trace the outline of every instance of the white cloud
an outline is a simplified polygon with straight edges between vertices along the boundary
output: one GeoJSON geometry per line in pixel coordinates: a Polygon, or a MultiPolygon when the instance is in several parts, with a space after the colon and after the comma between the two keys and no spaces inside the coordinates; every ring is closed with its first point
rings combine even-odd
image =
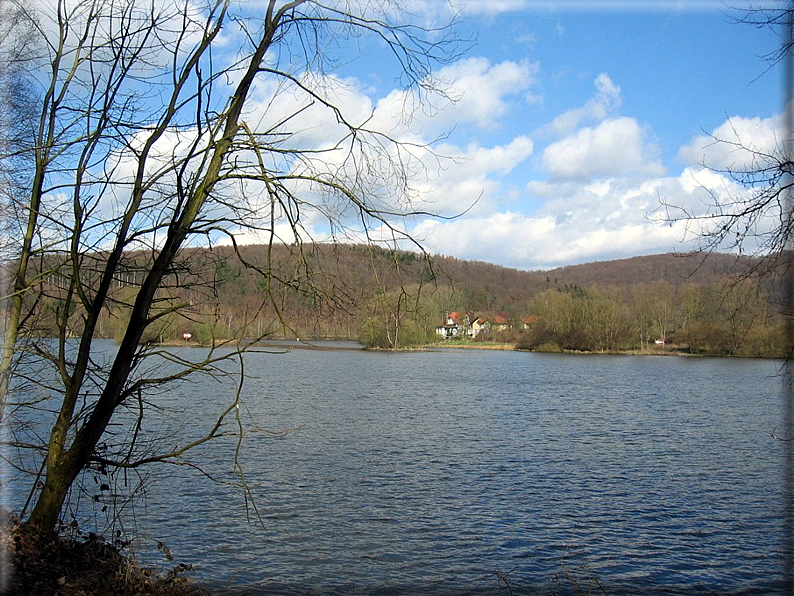
{"type": "Polygon", "coordinates": [[[679,247],[677,243],[684,232],[681,226],[665,227],[646,220],[637,220],[610,227],[588,220],[586,212],[566,219],[549,214],[528,215],[514,212],[499,212],[482,217],[450,222],[427,221],[413,231],[433,253],[452,254],[459,258],[494,262],[526,270],[545,269],[571,264],[660,252],[669,252],[679,247]]]}
{"type": "MultiPolygon", "coordinates": [[[[401,205],[402,174],[393,168],[403,164],[409,177],[407,181],[414,191],[412,204],[402,203],[406,210],[423,210],[444,215],[458,214],[474,206],[472,214],[493,208],[496,201],[516,190],[503,187],[501,179],[532,154],[534,146],[529,136],[519,136],[502,145],[485,146],[475,141],[464,147],[449,142],[427,147],[434,134],[441,134],[445,124],[463,127],[468,124],[483,128],[492,128],[509,112],[510,96],[525,91],[531,85],[534,66],[527,62],[505,62],[493,64],[484,59],[470,58],[443,69],[440,75],[459,99],[432,120],[412,93],[396,90],[375,102],[370,95],[372,91],[353,79],[341,79],[330,76],[312,80],[313,87],[321,89],[327,98],[344,110],[345,117],[355,124],[366,123],[366,128],[381,131],[400,142],[407,142],[398,156],[394,147],[374,145],[375,150],[366,154],[350,150],[349,139],[340,144],[341,149],[303,157],[295,166],[345,176],[361,185],[361,194],[374,204],[383,207],[401,205]],[[364,175],[358,177],[351,167],[354,159],[364,175]]],[[[278,129],[289,134],[282,139],[292,147],[316,149],[334,147],[347,131],[338,122],[336,113],[318,102],[310,103],[298,88],[289,84],[279,87],[263,81],[246,119],[266,129],[293,114],[299,114],[278,129]]],[[[302,187],[302,199],[323,206],[331,216],[351,225],[356,223],[345,210],[343,201],[329,201],[314,189],[302,187]]],[[[321,229],[317,218],[309,222],[313,230],[321,229]]]]}
{"type": "Polygon", "coordinates": [[[716,128],[708,135],[699,135],[679,151],[679,158],[691,166],[702,165],[719,170],[742,170],[753,167],[756,153],[774,154],[780,142],[779,131],[784,130],[782,114],[767,118],[734,116],[716,128]]]}
{"type": "Polygon", "coordinates": [[[620,175],[635,176],[657,176],[663,174],[664,168],[656,154],[657,150],[647,139],[647,133],[633,118],[621,117],[605,121],[592,128],[586,127],[567,137],[546,147],[543,156],[543,165],[552,178],[585,180],[594,178],[620,175]]]}
{"type": "Polygon", "coordinates": [[[609,117],[617,115],[622,102],[621,88],[613,82],[607,73],[600,73],[593,82],[597,92],[584,106],[570,110],[558,116],[549,124],[541,128],[537,133],[540,137],[551,136],[564,136],[569,135],[575,131],[577,127],[586,122],[599,122],[609,117]]]}
{"type": "Polygon", "coordinates": [[[442,215],[456,215],[470,209],[472,213],[480,213],[494,208],[498,200],[503,197],[505,192],[501,178],[511,172],[532,154],[534,146],[532,140],[525,136],[519,136],[506,145],[489,147],[483,147],[474,142],[464,149],[449,145],[443,145],[438,148],[439,152],[446,155],[456,155],[455,159],[444,159],[435,162],[430,151],[424,157],[430,177],[416,186],[421,203],[419,206],[442,215]]]}
{"type": "Polygon", "coordinates": [[[446,135],[452,130],[472,126],[484,132],[501,128],[516,101],[535,102],[531,89],[536,82],[538,64],[527,60],[492,63],[483,57],[469,57],[442,68],[434,74],[440,93],[436,95],[424,95],[420,98],[413,89],[394,89],[378,99],[370,98],[369,91],[358,81],[348,80],[339,82],[351,87],[339,105],[344,106],[345,113],[352,112],[366,115],[368,128],[381,131],[399,140],[426,143],[446,135]]]}
{"type": "Polygon", "coordinates": [[[687,197],[696,197],[700,190],[707,189],[710,194],[720,196],[724,193],[737,193],[741,188],[736,182],[716,172],[706,168],[700,167],[687,167],[682,172],[678,178],[678,184],[687,197]]]}
{"type": "Polygon", "coordinates": [[[498,254],[498,262],[506,266],[524,267],[538,262],[537,256],[532,254],[536,245],[541,244],[554,236],[555,223],[551,217],[530,218],[520,213],[510,212],[498,212],[475,218],[445,222],[434,220],[426,220],[411,231],[418,236],[433,253],[453,255],[459,258],[496,262],[494,256],[498,254]]]}
{"type": "MultiPolygon", "coordinates": [[[[679,219],[688,226],[692,236],[711,236],[724,223],[731,223],[727,219],[723,220],[723,215],[742,209],[745,201],[752,201],[754,190],[746,188],[731,177],[707,168],[699,167],[686,168],[676,180],[675,191],[661,196],[665,208],[659,210],[659,217],[679,219]]],[[[749,252],[756,250],[767,234],[780,226],[779,212],[772,208],[765,211],[752,225],[753,233],[742,245],[749,252]]],[[[728,235],[726,248],[735,249],[730,244],[735,237],[728,235]]]]}
{"type": "MultiPolygon", "coordinates": [[[[538,64],[527,60],[517,61],[504,61],[494,64],[482,57],[469,57],[439,70],[437,76],[453,101],[441,107],[440,111],[430,114],[432,118],[420,117],[421,130],[445,130],[454,126],[472,124],[482,130],[491,130],[501,126],[503,117],[509,113],[511,105],[511,98],[524,95],[535,84],[538,64]]],[[[389,106],[393,117],[395,111],[393,106],[400,108],[406,102],[401,93],[396,91],[377,104],[379,109],[389,106]]]]}
{"type": "MultiPolygon", "coordinates": [[[[518,136],[507,145],[484,148],[476,144],[469,145],[467,156],[478,171],[492,172],[504,175],[513,170],[516,165],[531,155],[534,147],[533,142],[527,136],[518,136]]],[[[465,168],[469,170],[469,164],[465,168]]]]}
{"type": "MultiPolygon", "coordinates": [[[[292,82],[273,78],[263,78],[255,83],[251,100],[247,103],[245,119],[247,123],[259,132],[271,131],[289,135],[290,142],[295,146],[314,149],[333,146],[347,133],[346,127],[340,123],[335,110],[309,95],[292,82]]],[[[346,121],[355,126],[364,124],[372,115],[373,103],[358,80],[351,78],[344,79],[333,75],[322,75],[304,72],[298,76],[298,80],[329,105],[341,107],[346,121]]]]}
{"type": "MultiPolygon", "coordinates": [[[[414,231],[420,235],[432,252],[454,255],[459,258],[489,261],[523,269],[544,269],[571,264],[682,250],[691,245],[681,243],[694,241],[696,230],[685,221],[673,222],[665,220],[660,213],[659,199],[691,208],[702,207],[709,201],[711,189],[692,182],[692,173],[676,177],[661,177],[642,179],[611,178],[584,184],[545,182],[530,185],[530,193],[554,198],[545,201],[541,208],[530,214],[504,210],[486,212],[459,220],[444,222],[430,220],[422,222],[414,231]]],[[[722,181],[711,177],[708,182],[717,185],[722,181]]]]}

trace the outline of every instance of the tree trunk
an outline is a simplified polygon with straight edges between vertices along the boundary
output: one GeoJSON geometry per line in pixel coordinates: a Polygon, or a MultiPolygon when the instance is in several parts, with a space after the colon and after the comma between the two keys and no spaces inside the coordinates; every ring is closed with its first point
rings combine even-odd
{"type": "MultiPolygon", "coordinates": [[[[70,488],[82,469],[87,465],[116,409],[123,399],[123,393],[133,366],[135,352],[148,322],[149,312],[157,290],[170,267],[218,179],[222,164],[238,131],[241,111],[259,67],[272,40],[274,30],[272,26],[267,28],[249,63],[248,68],[236,89],[225,117],[223,135],[215,144],[213,153],[202,181],[186,199],[182,212],[169,229],[165,242],[138,292],[124,336],[109,373],[105,387],[90,416],[77,433],[71,446],[65,451],[63,444],[51,445],[47,456],[46,479],[27,524],[40,533],[47,533],[55,528],[70,488]]],[[[83,341],[84,346],[90,352],[90,341],[94,327],[87,325],[83,341]]],[[[115,266],[110,259],[106,271],[106,282],[112,278],[115,266]]],[[[125,234],[120,234],[115,257],[120,258],[125,234]]],[[[73,376],[80,378],[76,385],[81,385],[84,370],[77,366],[73,376]]],[[[100,307],[104,299],[99,291],[100,307]]]]}
{"type": "Polygon", "coordinates": [[[29,518],[25,523],[29,527],[35,529],[35,534],[44,537],[57,528],[60,513],[70,488],[83,466],[75,462],[67,455],[48,470],[45,483],[29,518]]]}

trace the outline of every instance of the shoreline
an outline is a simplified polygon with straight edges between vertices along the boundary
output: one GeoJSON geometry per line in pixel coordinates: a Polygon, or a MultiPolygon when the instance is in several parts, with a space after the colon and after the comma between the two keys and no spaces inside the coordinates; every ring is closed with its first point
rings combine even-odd
{"type": "Polygon", "coordinates": [[[357,339],[336,339],[314,338],[303,340],[286,339],[250,340],[219,342],[214,345],[191,341],[180,340],[157,342],[149,342],[149,346],[167,348],[233,348],[239,346],[248,351],[289,351],[294,349],[324,351],[414,352],[440,350],[474,350],[497,351],[513,351],[544,354],[636,356],[668,356],[691,357],[736,358],[771,360],[781,359],[776,356],[739,356],[730,354],[694,353],[678,348],[656,348],[594,351],[562,349],[556,350],[519,348],[515,343],[456,342],[452,343],[440,342],[429,343],[403,348],[368,348],[364,346],[317,345],[312,342],[343,342],[358,343],[357,339]]]}
{"type": "Polygon", "coordinates": [[[736,357],[734,356],[723,356],[707,354],[696,354],[678,349],[649,349],[591,351],[562,349],[558,350],[544,350],[520,348],[516,344],[506,343],[456,343],[447,345],[443,343],[427,344],[426,348],[431,349],[435,348],[450,349],[475,349],[500,351],[515,351],[533,353],[584,355],[647,355],[652,356],[656,355],[663,356],[691,356],[736,357]]]}

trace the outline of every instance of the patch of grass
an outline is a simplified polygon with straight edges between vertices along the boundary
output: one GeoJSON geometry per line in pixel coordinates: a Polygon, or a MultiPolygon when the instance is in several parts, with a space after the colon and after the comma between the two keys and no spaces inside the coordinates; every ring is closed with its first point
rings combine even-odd
{"type": "Polygon", "coordinates": [[[536,347],[534,351],[538,352],[549,353],[562,353],[563,351],[556,343],[550,342],[546,342],[536,347]]]}

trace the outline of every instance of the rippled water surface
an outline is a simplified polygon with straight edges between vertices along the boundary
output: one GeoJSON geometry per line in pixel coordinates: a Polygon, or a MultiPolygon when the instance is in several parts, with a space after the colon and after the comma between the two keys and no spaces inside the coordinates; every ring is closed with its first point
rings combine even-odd
{"type": "MultiPolygon", "coordinates": [[[[249,429],[244,441],[243,468],[261,523],[241,491],[211,482],[187,467],[169,468],[148,479],[147,507],[135,510],[139,532],[167,543],[178,562],[193,563],[198,577],[224,589],[255,594],[550,593],[559,584],[562,591],[595,576],[609,594],[774,594],[782,573],[782,444],[770,435],[780,424],[780,385],[775,362],[732,359],[582,356],[476,351],[405,353],[294,350],[280,355],[248,354],[242,412],[248,423],[270,431],[296,430],[280,435],[249,429]]],[[[233,384],[191,384],[170,398],[190,413],[188,428],[203,416],[210,419],[233,391],[233,384]]],[[[233,441],[221,440],[199,453],[205,470],[220,480],[232,480],[233,441]]]]}

